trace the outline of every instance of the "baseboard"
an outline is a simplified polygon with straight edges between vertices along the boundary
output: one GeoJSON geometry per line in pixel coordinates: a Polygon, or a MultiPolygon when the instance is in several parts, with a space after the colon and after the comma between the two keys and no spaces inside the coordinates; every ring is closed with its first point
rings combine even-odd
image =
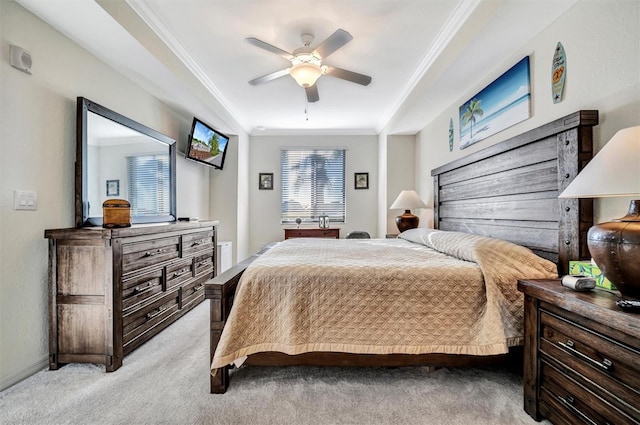
{"type": "Polygon", "coordinates": [[[7,377],[0,379],[0,391],[3,391],[8,388],[27,378],[36,373],[44,369],[48,366],[49,360],[48,354],[46,355],[37,362],[17,372],[12,374],[7,377]]]}

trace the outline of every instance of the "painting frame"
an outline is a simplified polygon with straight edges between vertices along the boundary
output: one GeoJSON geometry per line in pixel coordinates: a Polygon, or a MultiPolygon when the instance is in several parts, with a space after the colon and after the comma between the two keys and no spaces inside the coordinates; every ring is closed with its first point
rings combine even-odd
{"type": "Polygon", "coordinates": [[[358,172],[354,173],[354,189],[359,190],[365,189],[369,189],[369,173],[367,172],[358,172]]]}
{"type": "Polygon", "coordinates": [[[529,56],[526,56],[459,107],[459,147],[463,149],[502,131],[531,117],[531,77],[529,56]]]}
{"type": "Polygon", "coordinates": [[[120,196],[120,181],[117,179],[114,179],[110,180],[106,180],[106,196],[120,196]]]}
{"type": "Polygon", "coordinates": [[[261,173],[263,172],[259,173],[259,182],[258,189],[261,190],[273,190],[273,178],[274,174],[272,173],[261,173]]]}

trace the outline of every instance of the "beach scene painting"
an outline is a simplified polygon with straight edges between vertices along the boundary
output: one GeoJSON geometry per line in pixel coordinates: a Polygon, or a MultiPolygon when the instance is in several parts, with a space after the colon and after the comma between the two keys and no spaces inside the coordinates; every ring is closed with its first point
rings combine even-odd
{"type": "Polygon", "coordinates": [[[527,56],[466,102],[459,108],[460,150],[465,148],[505,129],[531,117],[531,102],[529,56],[527,56]]]}

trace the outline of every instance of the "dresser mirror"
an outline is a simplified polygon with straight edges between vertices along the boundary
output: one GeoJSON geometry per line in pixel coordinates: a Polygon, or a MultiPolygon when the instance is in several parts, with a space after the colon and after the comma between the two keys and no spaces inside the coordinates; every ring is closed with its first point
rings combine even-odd
{"type": "Polygon", "coordinates": [[[75,216],[76,227],[102,225],[102,203],[108,199],[126,199],[131,205],[131,224],[167,222],[173,222],[176,218],[176,147],[175,140],[85,98],[77,97],[77,134],[75,216]]]}

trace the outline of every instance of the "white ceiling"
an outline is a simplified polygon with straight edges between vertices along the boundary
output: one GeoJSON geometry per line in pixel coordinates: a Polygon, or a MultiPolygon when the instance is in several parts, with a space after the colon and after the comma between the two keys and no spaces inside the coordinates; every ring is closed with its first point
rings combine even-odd
{"type": "Polygon", "coordinates": [[[222,130],[233,134],[243,130],[253,134],[377,134],[386,126],[390,133],[411,134],[420,130],[442,109],[466,94],[464,90],[489,76],[497,77],[504,69],[496,68],[578,0],[96,0],[17,0],[24,6],[85,48],[153,94],[185,114],[198,116],[222,130]],[[354,39],[328,57],[323,63],[372,76],[372,83],[367,87],[323,75],[317,83],[320,101],[308,105],[308,121],[305,112],[305,92],[289,75],[258,86],[248,85],[249,80],[291,66],[285,59],[246,43],[245,38],[254,37],[290,52],[301,46],[300,34],[307,31],[316,37],[311,47],[317,46],[338,28],[348,31],[354,39]]]}

